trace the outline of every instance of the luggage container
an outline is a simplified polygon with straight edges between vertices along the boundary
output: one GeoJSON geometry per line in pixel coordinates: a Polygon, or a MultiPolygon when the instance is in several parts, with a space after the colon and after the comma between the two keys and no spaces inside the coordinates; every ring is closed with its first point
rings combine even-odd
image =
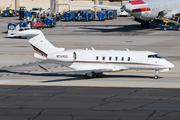
{"type": "Polygon", "coordinates": [[[8,23],[7,29],[10,30],[15,30],[16,28],[16,23],[8,23]]]}
{"type": "Polygon", "coordinates": [[[87,21],[91,21],[95,19],[95,12],[91,11],[86,11],[84,15],[84,20],[87,21]]]}
{"type": "Polygon", "coordinates": [[[106,10],[106,19],[113,19],[113,10],[106,10]]]}
{"type": "Polygon", "coordinates": [[[31,16],[31,11],[25,11],[24,14],[24,18],[30,18],[31,16]]]}
{"type": "Polygon", "coordinates": [[[45,25],[43,26],[50,27],[55,27],[56,23],[56,17],[48,17],[44,19],[44,20],[45,25]]]}
{"type": "Polygon", "coordinates": [[[113,19],[116,19],[117,17],[117,10],[113,10],[113,19]]]}
{"type": "Polygon", "coordinates": [[[78,21],[82,21],[83,19],[84,18],[80,15],[76,17],[75,20],[78,21]]]}
{"type": "Polygon", "coordinates": [[[101,21],[105,20],[105,12],[103,11],[98,11],[97,14],[97,20],[101,21]]]}
{"type": "Polygon", "coordinates": [[[65,12],[63,16],[65,17],[63,18],[67,21],[70,21],[71,19],[71,13],[69,12],[65,12]]]}
{"type": "Polygon", "coordinates": [[[27,22],[25,21],[20,21],[20,27],[27,27],[27,22]]]}

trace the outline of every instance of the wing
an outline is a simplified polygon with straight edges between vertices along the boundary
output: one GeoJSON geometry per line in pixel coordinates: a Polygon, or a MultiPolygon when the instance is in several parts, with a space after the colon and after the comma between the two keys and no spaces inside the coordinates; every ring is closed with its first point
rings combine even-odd
{"type": "Polygon", "coordinates": [[[177,10],[170,11],[166,14],[163,16],[166,18],[171,18],[175,15],[180,14],[180,9],[175,9],[177,10]]]}
{"type": "Polygon", "coordinates": [[[68,74],[69,73],[70,74],[85,73],[89,73],[94,72],[98,73],[103,72],[108,72],[119,71],[126,70],[129,68],[123,67],[118,67],[118,69],[104,68],[106,69],[90,69],[78,70],[74,70],[60,71],[51,71],[42,65],[40,64],[38,64],[39,67],[48,72],[53,73],[68,74]]]}
{"type": "Polygon", "coordinates": [[[105,72],[112,71],[112,69],[95,69],[81,70],[74,70],[60,71],[51,71],[42,65],[40,64],[38,64],[39,67],[48,72],[53,73],[67,74],[69,73],[70,74],[85,73],[98,72],[105,72]]]}

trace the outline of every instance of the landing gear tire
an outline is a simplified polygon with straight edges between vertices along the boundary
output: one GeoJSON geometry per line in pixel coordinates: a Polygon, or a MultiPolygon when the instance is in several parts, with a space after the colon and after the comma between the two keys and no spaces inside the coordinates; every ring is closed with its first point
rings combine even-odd
{"type": "Polygon", "coordinates": [[[141,28],[149,28],[149,23],[150,25],[149,21],[144,21],[142,22],[141,23],[141,28]]]}
{"type": "Polygon", "coordinates": [[[94,78],[98,78],[99,77],[99,73],[97,73],[93,72],[92,74],[94,78]]]}
{"type": "Polygon", "coordinates": [[[90,76],[86,74],[84,77],[86,79],[90,79],[90,76]]]}
{"type": "Polygon", "coordinates": [[[165,32],[167,29],[165,26],[164,28],[165,32]]]}
{"type": "Polygon", "coordinates": [[[158,74],[158,70],[155,70],[155,74],[154,79],[158,79],[159,78],[158,74]]]}
{"type": "Polygon", "coordinates": [[[144,22],[141,23],[141,28],[144,28],[145,26],[144,22]]]}
{"type": "Polygon", "coordinates": [[[87,74],[86,75],[85,73],[84,78],[87,79],[91,78],[92,77],[87,74]]]}
{"type": "Polygon", "coordinates": [[[160,77],[156,75],[155,74],[154,79],[158,79],[160,77]]]}

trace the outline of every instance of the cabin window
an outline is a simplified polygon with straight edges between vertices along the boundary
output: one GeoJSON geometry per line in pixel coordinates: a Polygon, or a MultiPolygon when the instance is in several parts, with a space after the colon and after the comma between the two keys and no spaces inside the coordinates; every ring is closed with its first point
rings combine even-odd
{"type": "Polygon", "coordinates": [[[122,57],[121,60],[124,61],[124,57],[122,57]]]}
{"type": "Polygon", "coordinates": [[[130,57],[128,57],[128,61],[130,61],[130,57]]]}
{"type": "Polygon", "coordinates": [[[115,57],[115,60],[118,61],[118,57],[115,57]]]}
{"type": "Polygon", "coordinates": [[[100,57],[96,56],[96,60],[100,59],[98,58],[100,57]]]}
{"type": "Polygon", "coordinates": [[[102,60],[105,60],[105,57],[103,57],[102,60]]]}
{"type": "Polygon", "coordinates": [[[111,61],[111,57],[109,57],[110,62],[111,61]]]}

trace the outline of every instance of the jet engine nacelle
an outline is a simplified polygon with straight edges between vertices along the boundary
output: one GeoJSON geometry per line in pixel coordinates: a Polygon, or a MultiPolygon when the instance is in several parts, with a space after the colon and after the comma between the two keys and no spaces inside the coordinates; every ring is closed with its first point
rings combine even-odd
{"type": "Polygon", "coordinates": [[[74,62],[72,61],[76,60],[76,53],[73,51],[61,51],[63,52],[59,52],[48,55],[48,59],[61,61],[66,62],[74,62]]]}

